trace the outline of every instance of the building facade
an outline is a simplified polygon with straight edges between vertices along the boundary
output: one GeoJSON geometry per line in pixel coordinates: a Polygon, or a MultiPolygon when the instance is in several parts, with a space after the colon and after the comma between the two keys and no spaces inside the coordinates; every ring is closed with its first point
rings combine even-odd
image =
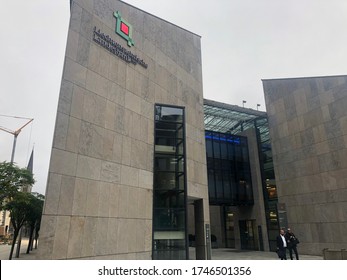
{"type": "Polygon", "coordinates": [[[321,255],[324,248],[335,249],[342,249],[347,247],[346,233],[347,229],[347,91],[347,76],[332,76],[330,77],[322,77],[287,79],[263,80],[264,91],[269,122],[269,126],[273,152],[273,158],[277,184],[279,204],[282,211],[286,212],[287,220],[280,222],[281,228],[289,225],[300,239],[300,253],[321,255]]]}
{"type": "Polygon", "coordinates": [[[10,213],[7,211],[0,211],[0,236],[5,236],[9,233],[8,232],[10,225],[10,213]]]}
{"type": "Polygon", "coordinates": [[[211,247],[272,251],[276,251],[276,238],[279,228],[290,226],[300,239],[300,253],[321,255],[324,248],[346,248],[346,218],[347,168],[347,76],[292,79],[264,80],[263,84],[268,113],[203,99],[200,36],[118,0],[104,1],[72,0],[71,14],[62,80],[58,106],[38,253],[40,259],[211,259],[211,247]],[[195,256],[189,256],[189,246],[195,246],[195,256]]]}
{"type": "Polygon", "coordinates": [[[187,259],[188,255],[187,203],[194,206],[196,242],[196,259],[205,259],[209,257],[209,209],[206,167],[200,36],[172,24],[118,0],[108,1],[96,1],[72,0],[71,5],[71,15],[49,172],[38,254],[39,259],[187,259]]]}

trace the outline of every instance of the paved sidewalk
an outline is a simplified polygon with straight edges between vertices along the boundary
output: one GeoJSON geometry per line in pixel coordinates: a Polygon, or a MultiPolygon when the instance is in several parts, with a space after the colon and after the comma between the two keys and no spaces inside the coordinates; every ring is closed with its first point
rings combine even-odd
{"type": "MultiPolygon", "coordinates": [[[[225,248],[218,249],[212,249],[212,259],[215,260],[279,260],[276,253],[274,252],[252,251],[231,249],[225,248]]],[[[28,239],[22,239],[21,253],[19,258],[13,258],[13,260],[34,260],[36,251],[35,249],[28,254],[25,253],[27,248],[28,239]]],[[[7,245],[0,245],[0,260],[8,260],[10,250],[11,246],[7,245]]],[[[299,251],[299,258],[302,260],[323,260],[323,256],[304,255],[300,255],[299,251]]],[[[190,247],[190,259],[193,260],[195,256],[195,248],[190,247]]],[[[288,253],[287,257],[290,261],[288,253]]]]}
{"type": "MultiPolygon", "coordinates": [[[[34,249],[29,253],[31,254],[26,254],[26,252],[28,244],[28,238],[23,238],[21,244],[21,248],[19,258],[15,258],[16,248],[17,245],[15,246],[12,259],[15,260],[31,259],[35,259],[35,254],[36,250],[34,249]]],[[[4,244],[0,245],[0,260],[8,260],[11,248],[11,245],[6,245],[8,244],[2,245],[4,244]]]]}
{"type": "MultiPolygon", "coordinates": [[[[218,249],[213,249],[212,252],[212,260],[279,260],[279,259],[276,252],[253,251],[244,250],[240,250],[225,248],[220,248],[218,249]]],[[[299,259],[302,260],[323,260],[323,256],[305,255],[300,255],[300,250],[299,252],[299,259]]],[[[190,257],[195,256],[195,250],[190,250],[190,257]]],[[[290,260],[289,254],[287,251],[287,259],[290,260]]]]}

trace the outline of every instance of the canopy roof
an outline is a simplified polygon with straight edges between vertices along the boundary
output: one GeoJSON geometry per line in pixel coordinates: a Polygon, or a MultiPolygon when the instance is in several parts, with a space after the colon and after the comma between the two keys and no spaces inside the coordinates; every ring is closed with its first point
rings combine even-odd
{"type": "Polygon", "coordinates": [[[247,108],[240,107],[236,105],[231,105],[227,104],[206,99],[204,99],[204,114],[205,130],[220,132],[225,133],[236,134],[247,129],[255,126],[255,120],[267,119],[267,113],[247,108]]]}

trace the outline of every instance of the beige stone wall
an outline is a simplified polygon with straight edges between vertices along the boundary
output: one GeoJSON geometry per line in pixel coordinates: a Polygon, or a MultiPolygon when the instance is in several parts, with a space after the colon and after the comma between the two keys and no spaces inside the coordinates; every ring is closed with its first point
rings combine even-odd
{"type": "Polygon", "coordinates": [[[223,214],[223,208],[220,206],[210,205],[210,211],[211,231],[211,235],[215,235],[217,239],[217,240],[216,244],[213,244],[213,248],[214,247],[224,248],[226,246],[225,241],[225,224],[223,214]]]}
{"type": "MultiPolygon", "coordinates": [[[[252,182],[252,188],[253,192],[254,204],[252,207],[240,207],[236,213],[237,218],[245,220],[255,220],[255,226],[254,233],[256,237],[257,243],[258,248],[260,249],[260,242],[262,242],[265,251],[269,251],[269,240],[266,220],[263,190],[260,162],[259,161],[259,154],[257,137],[255,128],[250,128],[243,132],[238,135],[246,136],[248,145],[250,166],[252,182]],[[261,226],[262,234],[262,241],[260,241],[260,237],[258,233],[258,226],[261,226]]],[[[241,248],[241,243],[236,242],[241,248]]]]}
{"type": "Polygon", "coordinates": [[[303,253],[321,255],[324,248],[340,249],[347,248],[346,232],[347,228],[347,76],[335,76],[311,78],[268,80],[263,81],[264,90],[268,113],[279,201],[286,204],[289,225],[300,240],[299,251],[303,253]]]}
{"type": "MultiPolygon", "coordinates": [[[[187,173],[189,194],[197,198],[207,199],[207,189],[204,132],[200,37],[118,0],[109,1],[75,0],[72,4],[65,61],[60,93],[42,224],[38,257],[42,259],[150,259],[152,247],[152,217],[154,126],[154,103],[184,106],[186,111],[187,173]],[[148,64],[148,68],[127,63],[92,41],[94,26],[140,58],[148,64]],[[123,18],[133,26],[133,39],[136,45],[129,48],[126,41],[114,32],[116,20],[113,16],[114,11],[120,11],[123,18]]],[[[205,211],[208,213],[208,202],[205,211]]]]}

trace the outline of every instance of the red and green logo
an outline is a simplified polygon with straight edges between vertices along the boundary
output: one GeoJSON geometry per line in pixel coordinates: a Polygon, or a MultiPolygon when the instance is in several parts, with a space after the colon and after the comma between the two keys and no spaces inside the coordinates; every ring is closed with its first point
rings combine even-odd
{"type": "Polygon", "coordinates": [[[132,37],[132,26],[122,18],[120,12],[118,11],[116,12],[114,12],[114,16],[116,19],[116,28],[115,32],[127,41],[129,46],[134,46],[134,43],[132,37]]]}

